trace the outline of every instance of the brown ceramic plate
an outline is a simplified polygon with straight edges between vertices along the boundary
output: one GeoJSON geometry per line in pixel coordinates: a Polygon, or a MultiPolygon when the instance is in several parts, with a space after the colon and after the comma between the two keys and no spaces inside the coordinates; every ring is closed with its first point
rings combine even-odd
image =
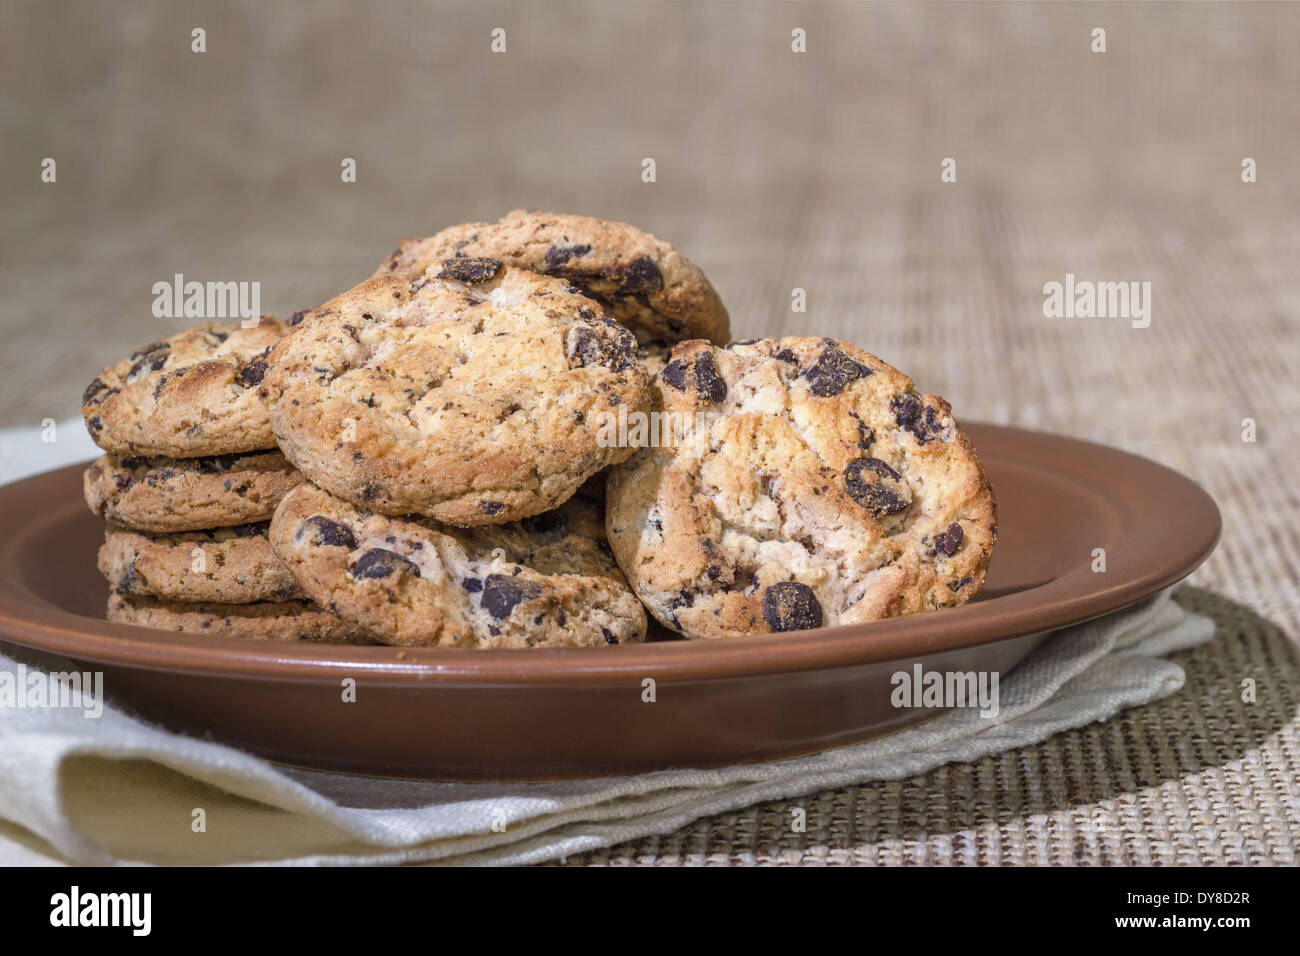
{"type": "Polygon", "coordinates": [[[934,713],[892,707],[890,675],[919,663],[927,670],[1009,671],[1051,630],[1119,609],[1178,581],[1206,559],[1219,537],[1220,519],[1215,503],[1195,483],[1153,462],[1098,445],[1016,429],[978,425],[968,428],[994,483],[1000,510],[1000,537],[985,592],[969,606],[864,625],[710,642],[670,641],[612,648],[494,651],[282,644],[197,636],[112,624],[102,618],[108,589],[94,566],[103,526],[82,503],[80,465],[0,487],[0,635],[12,642],[96,665],[109,694],[170,729],[205,735],[289,763],[354,772],[464,779],[536,779],[599,775],[769,759],[832,747],[896,730],[934,713]],[[341,680],[356,679],[357,701],[341,702],[341,680]],[[1106,549],[1106,573],[1091,570],[1095,548],[1106,549]],[[645,679],[654,679],[654,703],[642,700],[645,679]]]}

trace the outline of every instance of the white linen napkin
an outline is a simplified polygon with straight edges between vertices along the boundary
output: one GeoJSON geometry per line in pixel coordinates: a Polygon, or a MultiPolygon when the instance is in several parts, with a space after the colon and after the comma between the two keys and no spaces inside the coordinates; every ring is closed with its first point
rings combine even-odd
{"type": "MultiPolygon", "coordinates": [[[[1133,607],[1053,634],[1000,683],[1000,712],[990,719],[975,709],[957,709],[894,735],[809,756],[709,770],[672,770],[631,777],[523,784],[412,781],[317,772],[285,767],[210,741],[175,734],[140,720],[108,702],[96,718],[77,708],[0,706],[0,864],[55,863],[246,864],[250,863],[341,864],[417,862],[495,864],[539,862],[677,829],[708,815],[867,781],[906,778],[940,766],[1036,743],[1062,730],[1109,718],[1120,710],[1162,698],[1183,687],[1184,671],[1163,655],[1208,641],[1215,631],[1212,621],[1181,609],[1166,592],[1133,607]]],[[[94,456],[94,446],[72,449],[72,442],[40,443],[40,429],[0,431],[0,479],[94,456]]],[[[74,664],[0,643],[0,687],[41,667],[54,671],[83,669],[74,664]]]]}

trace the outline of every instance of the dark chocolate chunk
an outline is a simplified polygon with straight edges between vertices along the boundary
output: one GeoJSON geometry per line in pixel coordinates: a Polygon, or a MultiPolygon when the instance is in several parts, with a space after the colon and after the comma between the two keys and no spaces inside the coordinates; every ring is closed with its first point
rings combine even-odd
{"type": "Polygon", "coordinates": [[[604,638],[608,645],[615,645],[619,643],[615,635],[608,629],[604,627],[601,627],[601,631],[604,638]]]}
{"type": "Polygon", "coordinates": [[[519,603],[538,597],[541,593],[541,586],[535,582],[519,580],[513,577],[499,574],[491,574],[486,579],[482,594],[481,605],[489,614],[498,619],[506,618],[519,603]]]}
{"type": "Polygon", "coordinates": [[[711,352],[705,351],[698,356],[695,363],[696,383],[696,389],[698,394],[707,401],[714,403],[720,402],[726,397],[727,387],[719,372],[714,358],[711,352]]]}
{"type": "Polygon", "coordinates": [[[240,384],[245,387],[251,387],[260,384],[265,376],[267,370],[267,366],[263,358],[259,358],[240,368],[237,378],[240,384]]]}
{"type": "Polygon", "coordinates": [[[503,511],[505,507],[504,503],[484,500],[480,502],[479,506],[483,513],[490,516],[499,514],[503,511]]]}
{"type": "Polygon", "coordinates": [[[395,574],[407,573],[419,578],[420,574],[418,566],[403,556],[387,549],[378,548],[365,551],[351,568],[352,577],[359,579],[379,579],[395,574]]]}
{"type": "Polygon", "coordinates": [[[345,547],[353,550],[356,546],[356,540],[351,530],[346,526],[320,515],[316,515],[309,518],[303,522],[295,536],[300,539],[307,539],[312,545],[345,547]]]}
{"type": "Polygon", "coordinates": [[[591,249],[590,245],[585,244],[568,247],[550,247],[545,256],[545,266],[548,271],[555,271],[562,268],[573,258],[579,258],[589,253],[591,249]]]}
{"type": "Polygon", "coordinates": [[[165,342],[157,342],[132,354],[132,358],[136,359],[127,376],[128,381],[134,378],[139,374],[159,370],[165,365],[170,351],[170,345],[165,342]]]}
{"type": "Polygon", "coordinates": [[[660,377],[666,384],[680,391],[685,391],[686,385],[686,377],[687,363],[683,360],[679,359],[671,362],[661,372],[660,377]]]}
{"type": "Polygon", "coordinates": [[[477,283],[486,281],[497,275],[504,266],[501,260],[485,257],[460,257],[444,260],[438,278],[448,278],[470,283],[477,283]]]}
{"type": "Polygon", "coordinates": [[[577,359],[581,366],[600,365],[605,366],[616,372],[625,371],[636,363],[635,353],[636,341],[631,332],[614,320],[603,320],[600,324],[580,327],[575,330],[570,341],[569,352],[571,358],[577,359]]]}
{"type": "Polygon", "coordinates": [[[462,583],[462,587],[468,592],[473,593],[477,593],[481,591],[483,586],[482,580],[474,577],[468,577],[462,583]]]}
{"type": "Polygon", "coordinates": [[[866,377],[871,374],[871,369],[852,359],[835,342],[829,342],[816,362],[803,373],[809,384],[810,389],[815,395],[826,397],[839,394],[851,382],[857,379],[866,377]]]}
{"type": "Polygon", "coordinates": [[[824,619],[821,606],[811,588],[804,584],[792,581],[773,584],[765,589],[762,601],[763,615],[770,630],[774,632],[796,631],[821,627],[824,619]]]}
{"type": "Polygon", "coordinates": [[[945,532],[938,534],[934,539],[937,550],[950,557],[954,555],[960,547],[964,538],[964,531],[958,523],[952,523],[945,532]]]}
{"type": "Polygon", "coordinates": [[[662,274],[655,262],[645,257],[634,260],[622,270],[619,291],[626,295],[648,295],[662,290],[664,284],[662,274]]]}
{"type": "Polygon", "coordinates": [[[912,433],[920,443],[924,444],[940,435],[943,429],[942,425],[934,408],[923,403],[919,395],[910,392],[891,400],[891,409],[894,413],[899,426],[912,433]]]}
{"type": "Polygon", "coordinates": [[[83,405],[87,405],[95,401],[100,392],[107,390],[107,386],[100,377],[96,377],[88,386],[83,394],[83,405]]]}
{"type": "Polygon", "coordinates": [[[899,474],[886,463],[879,459],[870,457],[860,457],[850,462],[845,471],[845,484],[848,494],[877,518],[899,513],[906,510],[911,500],[910,490],[899,474]]]}

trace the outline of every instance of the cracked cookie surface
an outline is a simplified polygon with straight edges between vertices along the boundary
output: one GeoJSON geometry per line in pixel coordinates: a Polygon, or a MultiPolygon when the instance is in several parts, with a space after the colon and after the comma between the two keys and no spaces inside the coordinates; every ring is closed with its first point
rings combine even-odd
{"type": "Polygon", "coordinates": [[[305,479],[278,450],[240,454],[181,459],[104,455],[89,466],[84,476],[84,494],[91,511],[116,525],[130,529],[155,532],[176,532],[226,527],[268,520],[285,493],[305,479]]]}
{"type": "Polygon", "coordinates": [[[734,343],[723,349],[701,342],[681,343],[652,386],[654,411],[674,413],[690,425],[676,447],[647,448],[610,472],[607,482],[607,520],[610,544],[633,589],[660,622],[689,637],[706,638],[800,630],[874,620],[969,602],[982,587],[997,530],[993,490],[974,450],[941,398],[917,393],[910,378],[861,349],[828,339],[795,337],[734,343]]]}
{"type": "Polygon", "coordinates": [[[275,641],[303,641],[338,644],[375,644],[374,640],[346,622],[306,601],[261,602],[246,604],[196,603],[172,602],[153,598],[112,593],[109,597],[106,616],[109,621],[194,634],[275,641]]]}
{"type": "Polygon", "coordinates": [[[169,534],[151,534],[109,526],[98,555],[98,567],[115,591],[123,594],[154,597],[165,601],[234,604],[302,599],[306,597],[293,577],[274,554],[267,536],[269,522],[225,528],[169,534]]]}
{"type": "Polygon", "coordinates": [[[262,389],[281,450],[317,485],[367,510],[399,515],[417,513],[457,526],[496,524],[547,511],[567,500],[588,477],[632,453],[602,440],[599,422],[621,409],[644,410],[648,402],[648,375],[636,359],[634,337],[566,283],[480,257],[440,261],[415,281],[390,277],[372,279],[307,314],[272,352],[262,389]]]}
{"type": "Polygon", "coordinates": [[[439,260],[452,256],[489,256],[512,266],[567,279],[605,306],[609,315],[630,328],[640,342],[675,343],[684,339],[701,338],[724,344],[730,337],[728,312],[702,270],[666,242],[625,223],[584,216],[515,210],[495,223],[467,223],[454,226],[426,239],[403,240],[399,249],[377,269],[375,275],[403,275],[413,279],[439,260]]]}
{"type": "Polygon", "coordinates": [[[560,509],[516,523],[456,530],[419,517],[390,517],[364,511],[312,485],[303,485],[285,498],[270,526],[271,546],[313,600],[388,644],[490,648],[602,646],[643,641],[646,627],[645,613],[603,544],[576,532],[590,524],[590,503],[578,499],[560,509]]]}
{"type": "Polygon", "coordinates": [[[265,358],[287,327],[274,317],[263,316],[255,327],[245,329],[239,324],[204,324],[147,345],[102,371],[84,391],[82,413],[92,439],[102,448],[115,454],[165,456],[180,458],[245,452],[276,447],[265,409],[256,393],[266,369],[265,358]]]}

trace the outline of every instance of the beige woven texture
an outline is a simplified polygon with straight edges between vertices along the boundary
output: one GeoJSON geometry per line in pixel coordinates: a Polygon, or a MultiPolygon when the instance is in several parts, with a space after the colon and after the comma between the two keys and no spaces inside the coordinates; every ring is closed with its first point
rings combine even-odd
{"type": "Polygon", "coordinates": [[[706,269],[729,307],[737,335],[827,334],[858,342],[950,400],[962,419],[1006,422],[1089,438],[1148,455],[1197,479],[1224,511],[1224,541],[1181,598],[1221,623],[1214,644],[1179,656],[1189,682],[1175,697],[1030,748],[898,783],[848,788],[702,821],[676,834],[571,859],[567,863],[1295,863],[1300,804],[1296,634],[1300,631],[1300,385],[1300,100],[1300,5],[493,4],[360,4],[329,0],[308,5],[6,3],[0,11],[0,171],[6,190],[0,236],[1,426],[72,414],[83,386],[107,362],[184,324],[151,316],[152,284],[172,278],[261,281],[263,309],[281,314],[318,303],[365,276],[402,235],[424,235],[454,221],[494,218],[517,206],[582,212],[634,222],[672,241],[706,269]],[[1081,279],[1152,282],[1152,325],[1136,330],[1124,318],[1045,319],[1042,286],[1069,273],[1081,279]],[[1092,28],[1107,29],[1107,53],[1090,52],[1092,28]],[[42,158],[56,158],[57,183],[39,181],[42,158]],[[793,807],[808,809],[807,832],[791,832],[793,807]],[[339,181],[343,158],[356,159],[358,182],[339,181]],[[790,51],[793,28],[807,30],[807,54],[790,51]],[[1258,183],[1241,182],[1242,158],[1257,161],[1258,183]],[[193,28],[207,30],[207,53],[190,52],[193,28]],[[956,159],[957,182],[939,182],[943,158],[956,159]],[[490,52],[492,28],[506,29],[506,53],[490,52]],[[793,288],[807,290],[807,313],[791,313],[793,288]],[[1241,703],[1244,678],[1258,684],[1256,704],[1241,703]],[[655,159],[657,182],[641,182],[643,158],[655,159]],[[1245,418],[1256,421],[1257,442],[1241,440],[1245,418]]]}

